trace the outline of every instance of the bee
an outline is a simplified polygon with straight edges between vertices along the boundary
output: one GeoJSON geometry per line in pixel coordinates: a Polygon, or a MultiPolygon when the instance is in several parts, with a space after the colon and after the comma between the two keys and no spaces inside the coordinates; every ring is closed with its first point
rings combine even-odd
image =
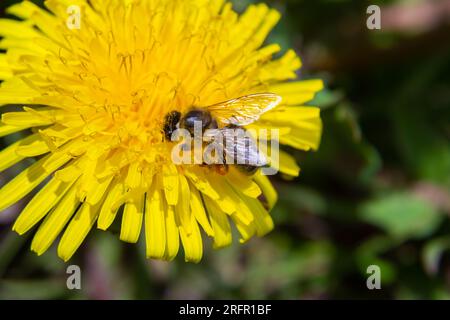
{"type": "Polygon", "coordinates": [[[243,127],[252,123],[259,119],[261,115],[277,106],[281,101],[281,97],[275,94],[269,93],[259,93],[245,96],[204,107],[193,107],[184,114],[178,111],[171,111],[165,116],[163,126],[163,132],[166,140],[171,140],[172,134],[179,128],[186,129],[194,137],[194,133],[195,123],[201,123],[202,134],[209,132],[206,136],[210,138],[220,133],[225,139],[221,140],[223,155],[220,162],[213,164],[219,174],[225,174],[228,169],[228,165],[233,164],[244,173],[251,175],[255,173],[257,169],[268,165],[268,161],[264,155],[259,151],[253,138],[247,135],[240,139],[235,139],[234,132],[237,129],[245,130],[243,127]],[[235,159],[239,158],[245,160],[238,163],[227,163],[227,159],[235,159]]]}

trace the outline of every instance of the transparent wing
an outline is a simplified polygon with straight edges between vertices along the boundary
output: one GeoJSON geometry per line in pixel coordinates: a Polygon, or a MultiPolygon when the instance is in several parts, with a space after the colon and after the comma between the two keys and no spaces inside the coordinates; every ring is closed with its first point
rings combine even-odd
{"type": "Polygon", "coordinates": [[[223,140],[225,160],[227,164],[235,164],[250,165],[259,167],[268,165],[267,158],[258,150],[257,141],[247,134],[241,129],[231,129],[227,128],[220,130],[224,138],[223,140]]]}
{"type": "Polygon", "coordinates": [[[250,124],[254,122],[264,113],[274,108],[281,102],[282,98],[276,94],[268,93],[262,93],[260,94],[254,94],[245,96],[210,106],[206,107],[207,110],[211,112],[212,116],[221,123],[227,125],[232,124],[230,125],[242,126],[250,124]]]}

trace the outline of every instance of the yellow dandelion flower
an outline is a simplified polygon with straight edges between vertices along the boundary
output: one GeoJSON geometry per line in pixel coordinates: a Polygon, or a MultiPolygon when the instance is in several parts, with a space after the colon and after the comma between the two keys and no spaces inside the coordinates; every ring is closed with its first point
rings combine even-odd
{"type": "MultiPolygon", "coordinates": [[[[22,111],[2,113],[0,137],[28,129],[31,134],[0,151],[0,172],[30,157],[37,160],[0,189],[0,211],[13,205],[35,189],[39,189],[15,221],[13,229],[21,235],[40,223],[30,248],[40,255],[62,234],[57,253],[64,260],[70,259],[94,225],[103,230],[108,229],[117,216],[121,218],[120,240],[135,243],[144,229],[147,257],[170,260],[176,256],[181,243],[187,261],[198,262],[202,256],[202,230],[213,239],[214,247],[219,248],[231,244],[231,223],[235,224],[243,243],[254,235],[262,236],[274,227],[268,211],[276,201],[277,195],[268,178],[262,174],[246,175],[233,167],[223,176],[205,165],[175,165],[171,160],[172,142],[165,139],[162,128],[165,115],[173,109],[183,113],[193,106],[206,106],[251,94],[269,92],[283,97],[282,103],[250,125],[254,128],[280,128],[280,143],[304,150],[317,149],[321,133],[319,108],[304,106],[323,87],[320,80],[294,81],[302,62],[291,49],[277,59],[272,58],[281,48],[276,44],[263,45],[266,37],[281,15],[263,4],[251,5],[241,16],[233,10],[231,4],[223,0],[47,0],[43,9],[27,1],[11,6],[7,12],[21,19],[16,20],[0,19],[0,48],[6,51],[0,54],[0,105],[17,104],[23,106],[22,111]],[[261,201],[262,196],[268,203],[267,209],[261,201]],[[79,16],[71,16],[78,9],[79,16]]],[[[281,152],[279,170],[288,175],[297,175],[300,169],[288,154],[281,152]]]]}

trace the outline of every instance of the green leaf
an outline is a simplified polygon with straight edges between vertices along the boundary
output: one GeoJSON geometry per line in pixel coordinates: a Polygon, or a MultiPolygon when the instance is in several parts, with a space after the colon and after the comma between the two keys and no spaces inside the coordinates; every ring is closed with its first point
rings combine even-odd
{"type": "Polygon", "coordinates": [[[292,211],[292,210],[301,211],[305,211],[310,212],[316,214],[324,214],[327,208],[327,203],[323,196],[318,192],[314,189],[305,187],[297,186],[293,187],[281,186],[279,188],[279,202],[280,206],[285,206],[292,211]]]}
{"type": "Polygon", "coordinates": [[[382,283],[383,285],[392,283],[396,278],[397,274],[396,265],[389,261],[378,257],[383,254],[387,251],[399,244],[386,236],[377,236],[379,237],[374,237],[366,241],[359,246],[355,252],[357,264],[360,271],[362,275],[367,276],[367,267],[371,265],[375,265],[379,266],[382,274],[382,283]]]}
{"type": "Polygon", "coordinates": [[[30,235],[29,232],[27,235],[21,236],[18,235],[14,232],[9,232],[0,244],[0,279],[20,250],[24,245],[30,235]]]}
{"type": "Polygon", "coordinates": [[[438,134],[431,123],[427,123],[425,112],[422,110],[411,110],[407,113],[403,113],[397,117],[397,128],[398,132],[399,148],[407,163],[418,176],[424,179],[443,184],[450,185],[450,146],[447,139],[438,134]]]}
{"type": "Polygon", "coordinates": [[[408,193],[393,193],[393,194],[367,202],[361,207],[360,212],[362,219],[385,230],[389,234],[397,238],[405,239],[412,238],[419,238],[429,236],[438,226],[443,218],[431,204],[408,193]]]}
{"type": "Polygon", "coordinates": [[[20,279],[21,280],[2,280],[0,288],[0,299],[57,299],[66,298],[71,292],[67,289],[65,279],[56,279],[32,280],[28,279],[24,280],[20,279]]]}
{"type": "Polygon", "coordinates": [[[328,89],[324,89],[319,92],[318,92],[313,100],[308,103],[308,105],[318,106],[322,109],[326,109],[336,105],[337,104],[344,98],[345,94],[341,91],[337,90],[333,91],[328,89]]]}
{"type": "Polygon", "coordinates": [[[442,256],[446,250],[450,249],[450,237],[446,237],[438,238],[428,242],[425,246],[422,253],[422,258],[424,265],[425,269],[429,275],[433,275],[437,274],[439,270],[439,266],[442,256]]]}

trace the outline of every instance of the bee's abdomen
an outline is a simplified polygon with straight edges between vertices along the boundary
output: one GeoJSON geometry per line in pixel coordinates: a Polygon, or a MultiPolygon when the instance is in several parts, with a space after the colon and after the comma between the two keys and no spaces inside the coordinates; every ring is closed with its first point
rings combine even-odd
{"type": "Polygon", "coordinates": [[[248,175],[253,175],[259,168],[258,166],[242,164],[238,164],[237,167],[240,171],[248,175]]]}

